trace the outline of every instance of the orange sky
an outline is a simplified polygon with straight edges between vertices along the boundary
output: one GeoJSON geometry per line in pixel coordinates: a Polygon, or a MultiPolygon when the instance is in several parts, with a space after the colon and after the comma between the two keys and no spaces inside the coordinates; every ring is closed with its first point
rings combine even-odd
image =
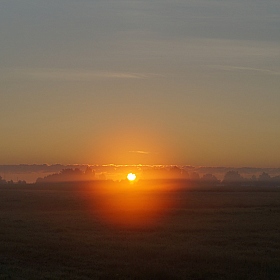
{"type": "Polygon", "coordinates": [[[0,152],[0,164],[38,163],[141,164],[172,164],[279,167],[280,163],[280,112],[279,108],[280,100],[280,55],[279,18],[280,2],[274,1],[201,1],[123,1],[115,0],[110,4],[100,1],[37,1],[26,0],[17,2],[5,1],[0,7],[0,28],[2,45],[0,51],[0,95],[1,99],[0,122],[1,133],[0,152]]]}

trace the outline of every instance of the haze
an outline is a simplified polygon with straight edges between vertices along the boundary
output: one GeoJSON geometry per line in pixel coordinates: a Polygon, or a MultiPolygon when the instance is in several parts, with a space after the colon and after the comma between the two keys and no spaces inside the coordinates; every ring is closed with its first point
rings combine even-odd
{"type": "Polygon", "coordinates": [[[220,0],[134,1],[116,0],[112,1],[68,0],[10,0],[1,2],[0,19],[1,46],[0,51],[0,125],[1,131],[0,164],[40,163],[83,164],[174,164],[183,165],[280,167],[279,127],[280,81],[280,2],[276,0],[220,0]]]}

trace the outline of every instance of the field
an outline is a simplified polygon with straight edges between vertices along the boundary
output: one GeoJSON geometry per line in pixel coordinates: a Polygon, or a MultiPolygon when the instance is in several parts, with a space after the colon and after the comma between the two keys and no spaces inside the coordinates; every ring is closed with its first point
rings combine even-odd
{"type": "Polygon", "coordinates": [[[172,189],[172,182],[140,182],[136,185],[109,182],[54,184],[48,185],[0,186],[0,279],[162,279],[280,279],[280,188],[275,187],[251,188],[243,187],[191,188],[180,183],[181,188],[172,189]]]}

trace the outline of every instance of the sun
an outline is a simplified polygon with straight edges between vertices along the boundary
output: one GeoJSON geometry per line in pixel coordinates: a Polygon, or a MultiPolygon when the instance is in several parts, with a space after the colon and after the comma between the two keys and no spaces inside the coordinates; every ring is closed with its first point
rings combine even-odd
{"type": "Polygon", "coordinates": [[[137,176],[133,173],[130,173],[127,175],[127,179],[131,182],[135,181],[136,177],[137,176]]]}

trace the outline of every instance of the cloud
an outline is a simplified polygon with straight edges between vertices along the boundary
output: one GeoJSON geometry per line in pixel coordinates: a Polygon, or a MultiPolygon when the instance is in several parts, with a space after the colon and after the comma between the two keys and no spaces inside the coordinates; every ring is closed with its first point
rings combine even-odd
{"type": "Polygon", "coordinates": [[[269,69],[258,68],[248,67],[239,66],[221,65],[209,65],[209,67],[214,68],[219,70],[230,71],[250,71],[259,72],[264,74],[273,75],[280,75],[280,71],[271,70],[269,69]]]}
{"type": "Polygon", "coordinates": [[[129,151],[129,153],[133,153],[142,154],[151,154],[149,152],[145,151],[129,151]]]}
{"type": "Polygon", "coordinates": [[[35,69],[16,69],[13,71],[9,71],[17,75],[25,78],[39,80],[46,80],[69,81],[90,81],[94,79],[146,79],[157,75],[150,73],[124,72],[116,72],[94,71],[81,70],[59,69],[41,68],[35,69]]]}

